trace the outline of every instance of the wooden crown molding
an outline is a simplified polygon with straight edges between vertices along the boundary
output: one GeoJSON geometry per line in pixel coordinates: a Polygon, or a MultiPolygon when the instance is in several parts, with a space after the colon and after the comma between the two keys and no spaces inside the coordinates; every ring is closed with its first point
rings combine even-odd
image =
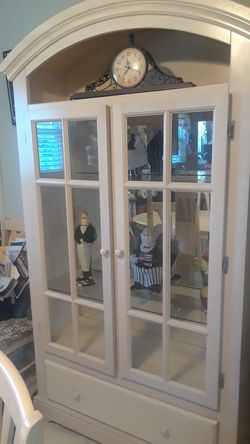
{"type": "MultiPolygon", "coordinates": [[[[0,65],[0,71],[5,73],[9,79],[13,80],[25,69],[26,76],[47,59],[63,49],[80,41],[105,33],[131,28],[145,28],[178,29],[203,35],[205,31],[203,31],[204,24],[218,31],[236,32],[250,39],[250,9],[240,5],[230,0],[194,0],[190,1],[176,0],[143,0],[86,0],[81,3],[68,8],[41,24],[17,45],[0,65]]],[[[219,40],[225,41],[225,34],[216,33],[212,36],[219,40]]]]}

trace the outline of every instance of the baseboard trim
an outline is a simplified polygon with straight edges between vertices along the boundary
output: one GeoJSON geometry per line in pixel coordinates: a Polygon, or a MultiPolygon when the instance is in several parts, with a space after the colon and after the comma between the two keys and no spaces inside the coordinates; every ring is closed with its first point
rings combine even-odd
{"type": "Polygon", "coordinates": [[[91,418],[87,417],[51,401],[44,400],[37,396],[34,400],[35,407],[41,411],[47,421],[51,421],[61,425],[100,443],[101,444],[152,444],[147,441],[141,440],[118,430],[101,423],[91,418]]]}

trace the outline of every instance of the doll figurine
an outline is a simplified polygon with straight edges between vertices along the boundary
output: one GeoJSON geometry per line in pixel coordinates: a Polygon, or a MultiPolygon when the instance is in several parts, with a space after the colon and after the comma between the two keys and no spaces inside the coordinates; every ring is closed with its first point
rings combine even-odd
{"type": "MultiPolygon", "coordinates": [[[[162,228],[162,224],[157,224],[149,231],[147,226],[141,233],[139,242],[137,246],[130,256],[130,263],[133,275],[134,283],[131,287],[131,290],[136,290],[147,289],[155,293],[160,293],[162,289],[162,266],[163,262],[162,253],[162,247],[163,241],[162,228]]],[[[180,275],[175,273],[177,255],[178,253],[178,244],[176,240],[172,238],[171,243],[171,279],[180,278],[180,275]]]]}
{"type": "Polygon", "coordinates": [[[80,223],[75,230],[74,237],[77,244],[77,254],[81,269],[82,275],[77,280],[79,286],[90,286],[95,284],[92,275],[92,256],[93,244],[97,237],[96,231],[93,225],[89,221],[89,217],[87,212],[83,211],[80,217],[80,223]]]}
{"type": "Polygon", "coordinates": [[[161,292],[162,278],[162,225],[158,224],[149,231],[147,227],[141,232],[139,244],[130,256],[130,262],[134,279],[134,283],[131,288],[131,290],[139,290],[145,288],[157,293],[161,292]]]}

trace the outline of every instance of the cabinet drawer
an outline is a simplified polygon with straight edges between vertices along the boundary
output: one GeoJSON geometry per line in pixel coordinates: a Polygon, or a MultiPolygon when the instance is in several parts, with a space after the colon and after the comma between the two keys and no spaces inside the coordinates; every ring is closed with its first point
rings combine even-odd
{"type": "Polygon", "coordinates": [[[46,361],[48,392],[49,399],[115,428],[153,444],[216,444],[217,428],[217,422],[139,394],[93,377],[48,361],[46,361]]]}

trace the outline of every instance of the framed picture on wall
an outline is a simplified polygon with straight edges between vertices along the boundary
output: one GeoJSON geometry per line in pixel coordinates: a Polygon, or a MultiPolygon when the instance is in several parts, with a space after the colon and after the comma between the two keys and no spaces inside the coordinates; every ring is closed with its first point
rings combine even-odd
{"type": "MultiPolygon", "coordinates": [[[[6,76],[7,87],[9,102],[10,107],[11,119],[13,125],[16,125],[16,119],[15,108],[14,97],[13,82],[8,80],[6,76]]],[[[7,51],[3,51],[3,58],[5,58],[8,54],[11,51],[9,50],[5,50],[7,51]]]]}

